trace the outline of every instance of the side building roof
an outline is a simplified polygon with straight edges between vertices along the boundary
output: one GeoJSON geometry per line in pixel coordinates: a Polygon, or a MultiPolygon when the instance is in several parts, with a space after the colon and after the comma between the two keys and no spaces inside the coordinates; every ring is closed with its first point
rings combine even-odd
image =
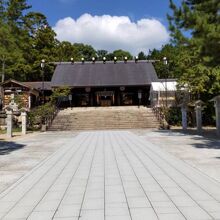
{"type": "Polygon", "coordinates": [[[45,82],[39,81],[35,81],[37,82],[22,82],[25,83],[27,85],[28,85],[40,91],[43,89],[44,86],[44,90],[52,90],[51,86],[51,82],[49,81],[43,81],[45,82]]]}
{"type": "Polygon", "coordinates": [[[149,85],[153,82],[158,80],[158,78],[152,63],[144,61],[139,61],[136,63],[133,61],[128,61],[127,63],[118,61],[115,65],[114,62],[107,62],[104,64],[103,62],[89,63],[86,62],[83,64],[79,62],[74,64],[68,63],[64,63],[58,64],[56,68],[52,78],[51,85],[53,87],[67,86],[74,87],[91,87],[114,86],[140,86],[149,85]]]}

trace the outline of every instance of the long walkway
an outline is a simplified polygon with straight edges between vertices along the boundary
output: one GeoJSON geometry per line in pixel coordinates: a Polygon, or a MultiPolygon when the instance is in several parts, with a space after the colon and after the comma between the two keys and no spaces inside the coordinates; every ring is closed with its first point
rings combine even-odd
{"type": "Polygon", "coordinates": [[[30,172],[9,188],[0,195],[0,219],[5,219],[55,220],[152,220],[156,219],[165,220],[180,220],[184,219],[195,220],[199,220],[220,219],[220,184],[211,179],[178,159],[162,150],[155,145],[128,131],[99,131],[95,132],[83,132],[69,140],[56,152],[42,162],[30,172]]]}

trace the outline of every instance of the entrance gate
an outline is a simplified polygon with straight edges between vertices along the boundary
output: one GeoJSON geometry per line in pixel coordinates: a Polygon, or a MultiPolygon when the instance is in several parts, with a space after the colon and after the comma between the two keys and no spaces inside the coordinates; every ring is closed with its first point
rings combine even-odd
{"type": "Polygon", "coordinates": [[[115,95],[114,91],[99,91],[97,92],[96,93],[96,99],[97,105],[104,106],[111,106],[115,104],[115,95]]]}

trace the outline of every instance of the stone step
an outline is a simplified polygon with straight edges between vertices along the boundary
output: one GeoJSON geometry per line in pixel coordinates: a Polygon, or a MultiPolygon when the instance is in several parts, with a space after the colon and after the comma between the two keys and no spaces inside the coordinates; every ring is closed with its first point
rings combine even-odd
{"type": "Polygon", "coordinates": [[[57,116],[54,120],[51,128],[50,129],[51,131],[60,130],[92,130],[115,129],[124,129],[147,128],[158,128],[160,125],[153,113],[151,109],[143,107],[138,108],[134,106],[127,107],[115,107],[85,108],[81,108],[65,109],[59,112],[57,116]]]}

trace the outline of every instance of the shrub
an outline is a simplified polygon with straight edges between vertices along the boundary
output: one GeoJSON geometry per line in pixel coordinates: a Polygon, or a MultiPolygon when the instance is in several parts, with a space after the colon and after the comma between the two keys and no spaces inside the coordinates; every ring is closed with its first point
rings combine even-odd
{"type": "Polygon", "coordinates": [[[52,103],[56,103],[59,97],[64,97],[68,96],[71,92],[71,88],[69,87],[62,87],[54,89],[53,93],[51,97],[51,99],[52,103]]]}
{"type": "Polygon", "coordinates": [[[39,106],[32,110],[28,113],[28,125],[29,129],[33,130],[34,129],[40,129],[43,123],[44,124],[46,120],[46,119],[52,115],[55,111],[56,109],[55,105],[50,102],[43,105],[39,106]]]}
{"type": "Polygon", "coordinates": [[[165,113],[165,118],[169,125],[177,125],[177,126],[181,125],[181,109],[178,107],[170,107],[165,113]]]}

